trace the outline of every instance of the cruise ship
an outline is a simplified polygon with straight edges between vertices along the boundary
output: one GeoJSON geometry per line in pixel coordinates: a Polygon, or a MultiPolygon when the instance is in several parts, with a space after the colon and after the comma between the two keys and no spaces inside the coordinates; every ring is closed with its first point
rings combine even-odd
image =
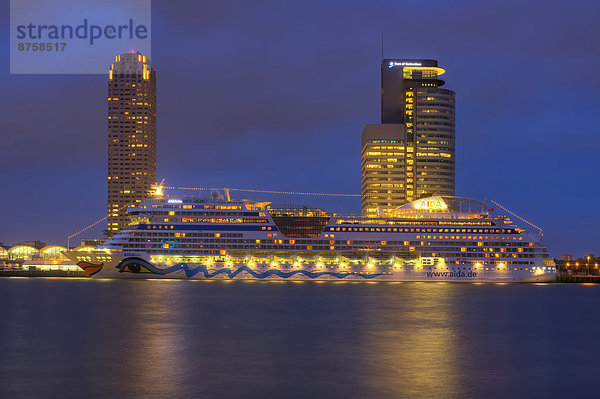
{"type": "Polygon", "coordinates": [[[69,251],[65,254],[89,275],[104,278],[142,278],[364,281],[525,282],[547,282],[555,280],[555,264],[541,241],[541,233],[537,235],[520,228],[506,216],[497,214],[482,201],[458,197],[436,196],[410,202],[380,217],[342,216],[311,207],[274,205],[268,202],[226,199],[216,191],[208,198],[168,198],[150,199],[128,209],[132,224],[92,251],[69,251]]]}

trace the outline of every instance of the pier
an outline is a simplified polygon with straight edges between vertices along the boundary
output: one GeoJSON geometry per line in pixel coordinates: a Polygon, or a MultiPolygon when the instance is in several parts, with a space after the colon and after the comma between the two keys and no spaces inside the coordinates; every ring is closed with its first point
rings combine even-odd
{"type": "Polygon", "coordinates": [[[50,270],[37,270],[15,269],[6,269],[4,270],[0,270],[0,277],[65,277],[90,278],[83,270],[79,271],[50,270]]]}
{"type": "Polygon", "coordinates": [[[559,283],[600,283],[600,276],[596,275],[575,275],[563,273],[557,273],[557,277],[556,282],[559,283]]]}

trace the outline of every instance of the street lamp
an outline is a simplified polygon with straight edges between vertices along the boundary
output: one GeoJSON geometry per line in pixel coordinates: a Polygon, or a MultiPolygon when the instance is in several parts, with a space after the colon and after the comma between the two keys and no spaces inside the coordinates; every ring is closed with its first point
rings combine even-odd
{"type": "Polygon", "coordinates": [[[589,264],[590,256],[585,257],[587,258],[587,265],[586,263],[587,269],[587,273],[589,276],[589,264]]]}

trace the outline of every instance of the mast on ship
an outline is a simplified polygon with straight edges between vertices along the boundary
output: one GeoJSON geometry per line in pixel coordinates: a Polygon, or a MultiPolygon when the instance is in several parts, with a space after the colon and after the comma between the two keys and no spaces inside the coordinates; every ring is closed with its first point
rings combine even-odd
{"type": "Polygon", "coordinates": [[[161,182],[156,184],[152,185],[150,192],[151,197],[158,199],[162,199],[164,196],[163,192],[165,180],[165,178],[163,178],[161,182]]]}

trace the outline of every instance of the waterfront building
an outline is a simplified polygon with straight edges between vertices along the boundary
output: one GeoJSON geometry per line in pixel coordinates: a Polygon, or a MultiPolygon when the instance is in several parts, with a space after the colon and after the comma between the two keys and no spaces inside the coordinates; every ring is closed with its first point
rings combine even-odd
{"type": "Polygon", "coordinates": [[[573,255],[569,254],[563,254],[559,259],[562,261],[572,261],[573,259],[573,255]]]}
{"type": "Polygon", "coordinates": [[[85,238],[80,240],[80,245],[83,246],[91,246],[96,247],[102,244],[105,240],[106,239],[96,238],[85,238]]]}
{"type": "Polygon", "coordinates": [[[128,225],[129,221],[126,211],[128,206],[139,204],[148,194],[156,180],[156,76],[148,58],[139,53],[117,55],[114,62],[110,67],[108,85],[108,160],[107,229],[110,236],[128,225]]]}
{"type": "Polygon", "coordinates": [[[373,216],[382,213],[382,208],[386,214],[388,210],[403,205],[406,201],[405,189],[406,181],[406,166],[404,161],[405,153],[405,127],[401,124],[370,124],[365,127],[362,136],[361,168],[362,188],[362,213],[366,216],[373,216]]]}
{"type": "Polygon", "coordinates": [[[17,244],[8,249],[7,254],[9,260],[27,260],[41,257],[40,256],[40,248],[36,248],[36,247],[24,244],[17,244]]]}
{"type": "Polygon", "coordinates": [[[37,259],[35,260],[30,260],[24,261],[21,268],[25,270],[33,272],[36,271],[58,271],[79,272],[82,270],[72,262],[68,260],[49,260],[37,259]]]}
{"type": "Polygon", "coordinates": [[[15,244],[14,246],[28,246],[33,247],[39,250],[45,247],[46,247],[46,243],[38,240],[34,240],[32,241],[22,241],[15,244]]]}
{"type": "Polygon", "coordinates": [[[387,213],[399,205],[422,198],[439,195],[453,196],[455,192],[455,92],[440,88],[445,82],[438,77],[446,72],[433,60],[383,59],[381,67],[381,124],[370,124],[365,127],[361,140],[361,192],[362,196],[361,209],[364,216],[372,216],[387,213]]]}
{"type": "MultiPolygon", "coordinates": [[[[0,245],[0,261],[9,261],[16,264],[20,264],[25,261],[45,262],[49,264],[56,264],[60,263],[73,265],[64,255],[68,248],[60,245],[50,245],[37,241],[21,242],[11,246],[0,245]]],[[[87,245],[83,245],[70,249],[73,251],[88,251],[95,248],[95,246],[87,245]]]]}

